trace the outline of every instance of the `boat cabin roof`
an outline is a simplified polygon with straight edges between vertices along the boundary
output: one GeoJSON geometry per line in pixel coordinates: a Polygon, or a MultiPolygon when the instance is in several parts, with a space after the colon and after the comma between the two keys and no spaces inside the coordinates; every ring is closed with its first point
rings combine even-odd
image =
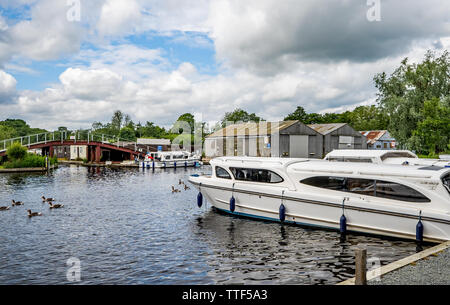
{"type": "Polygon", "coordinates": [[[273,168],[284,168],[290,164],[298,162],[306,162],[310,160],[305,158],[288,158],[266,157],[218,157],[211,160],[210,163],[213,165],[232,167],[237,167],[244,166],[249,168],[253,167],[260,168],[258,167],[273,168]]]}
{"type": "Polygon", "coordinates": [[[404,179],[429,179],[437,181],[445,174],[450,173],[450,169],[442,166],[411,165],[391,164],[362,163],[346,162],[333,162],[332,167],[328,161],[312,161],[308,164],[304,163],[296,163],[288,167],[288,171],[293,171],[321,173],[328,175],[334,175],[339,176],[339,174],[356,175],[360,175],[369,176],[381,180],[385,177],[392,177],[404,179]]]}
{"type": "Polygon", "coordinates": [[[381,180],[385,177],[392,177],[406,179],[429,179],[437,181],[446,174],[450,173],[450,167],[431,165],[412,165],[367,163],[351,162],[332,162],[332,166],[328,160],[297,158],[279,158],[257,157],[219,157],[211,160],[211,165],[215,166],[236,167],[271,169],[276,169],[293,173],[297,172],[310,173],[339,176],[343,174],[350,175],[360,175],[369,176],[381,180]]]}
{"type": "Polygon", "coordinates": [[[153,153],[157,153],[157,154],[165,156],[166,155],[173,155],[186,154],[190,154],[189,152],[185,151],[160,151],[156,152],[151,152],[153,153]]]}
{"type": "Polygon", "coordinates": [[[334,150],[326,155],[324,159],[327,160],[331,160],[335,158],[376,158],[382,161],[388,158],[418,158],[417,155],[407,150],[368,150],[346,149],[341,149],[339,150],[334,150]]]}

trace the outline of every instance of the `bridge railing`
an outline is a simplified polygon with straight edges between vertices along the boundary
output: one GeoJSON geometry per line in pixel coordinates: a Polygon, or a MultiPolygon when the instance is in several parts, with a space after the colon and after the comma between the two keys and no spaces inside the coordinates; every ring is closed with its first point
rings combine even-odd
{"type": "Polygon", "coordinates": [[[120,138],[117,136],[104,134],[93,132],[89,129],[84,131],[58,131],[48,132],[25,136],[2,140],[0,140],[0,152],[5,152],[12,144],[17,143],[29,147],[36,144],[43,144],[52,141],[73,141],[76,145],[77,141],[100,142],[130,149],[137,151],[138,149],[137,144],[135,140],[120,138]]]}
{"type": "Polygon", "coordinates": [[[31,135],[2,140],[0,140],[0,153],[6,150],[15,143],[18,143],[24,146],[30,146],[35,144],[39,144],[46,143],[52,141],[63,141],[68,137],[67,132],[61,131],[56,131],[52,132],[48,132],[31,135]]]}
{"type": "Polygon", "coordinates": [[[135,150],[136,152],[138,149],[136,140],[131,139],[121,138],[117,136],[100,133],[94,131],[88,130],[84,131],[77,131],[72,137],[76,140],[80,141],[95,142],[99,142],[113,145],[117,147],[122,147],[135,150]]]}

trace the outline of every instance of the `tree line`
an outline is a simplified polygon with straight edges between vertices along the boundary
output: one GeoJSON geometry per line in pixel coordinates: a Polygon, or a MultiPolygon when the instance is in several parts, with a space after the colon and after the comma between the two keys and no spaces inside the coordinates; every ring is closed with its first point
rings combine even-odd
{"type": "MultiPolygon", "coordinates": [[[[355,129],[360,131],[373,130],[388,130],[395,139],[401,148],[413,150],[420,154],[426,154],[434,157],[441,152],[450,152],[450,56],[446,50],[440,55],[428,50],[422,62],[417,64],[409,63],[406,57],[389,77],[385,72],[375,75],[373,79],[375,86],[378,90],[376,105],[360,106],[352,110],[339,113],[307,113],[302,106],[297,106],[295,110],[284,117],[284,120],[298,120],[306,124],[337,123],[347,123],[355,129]]],[[[136,138],[167,138],[172,140],[183,132],[182,128],[174,127],[167,129],[149,121],[144,124],[134,122],[129,115],[117,109],[113,114],[109,123],[94,122],[91,129],[93,133],[105,134],[129,140],[136,140],[136,138]]],[[[31,128],[22,120],[8,119],[0,122],[0,140],[46,131],[41,129],[31,128]]],[[[233,111],[225,113],[221,121],[210,129],[222,128],[229,122],[259,122],[265,119],[242,109],[238,108],[233,111]]],[[[191,131],[191,138],[193,142],[194,128],[198,128],[193,115],[189,113],[184,113],[178,117],[177,122],[187,122],[191,131]]],[[[203,137],[209,133],[205,129],[205,122],[200,122],[203,137]]],[[[68,130],[64,126],[59,130],[68,130]]]]}

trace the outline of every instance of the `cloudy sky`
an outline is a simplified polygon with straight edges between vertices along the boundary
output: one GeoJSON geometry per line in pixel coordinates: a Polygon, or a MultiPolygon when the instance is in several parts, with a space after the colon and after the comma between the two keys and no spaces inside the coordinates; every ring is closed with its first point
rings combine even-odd
{"type": "Polygon", "coordinates": [[[72,128],[89,128],[93,121],[108,122],[114,110],[119,109],[129,114],[135,122],[151,121],[164,126],[170,125],[180,114],[188,112],[201,114],[203,121],[220,120],[224,113],[239,107],[270,120],[281,119],[300,105],[310,112],[338,112],[374,102],[376,92],[372,79],[375,74],[384,71],[390,74],[405,56],[418,63],[429,48],[439,52],[450,49],[450,0],[282,0],[95,0],[0,0],[0,120],[20,117],[34,127],[53,129],[63,125],[72,128]]]}

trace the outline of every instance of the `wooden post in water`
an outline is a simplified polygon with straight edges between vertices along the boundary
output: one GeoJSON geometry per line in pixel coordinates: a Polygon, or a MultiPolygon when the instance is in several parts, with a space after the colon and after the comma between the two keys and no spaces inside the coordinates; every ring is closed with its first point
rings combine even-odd
{"type": "Polygon", "coordinates": [[[359,248],[355,250],[355,285],[366,285],[367,283],[366,275],[367,257],[367,250],[365,249],[359,248]]]}

